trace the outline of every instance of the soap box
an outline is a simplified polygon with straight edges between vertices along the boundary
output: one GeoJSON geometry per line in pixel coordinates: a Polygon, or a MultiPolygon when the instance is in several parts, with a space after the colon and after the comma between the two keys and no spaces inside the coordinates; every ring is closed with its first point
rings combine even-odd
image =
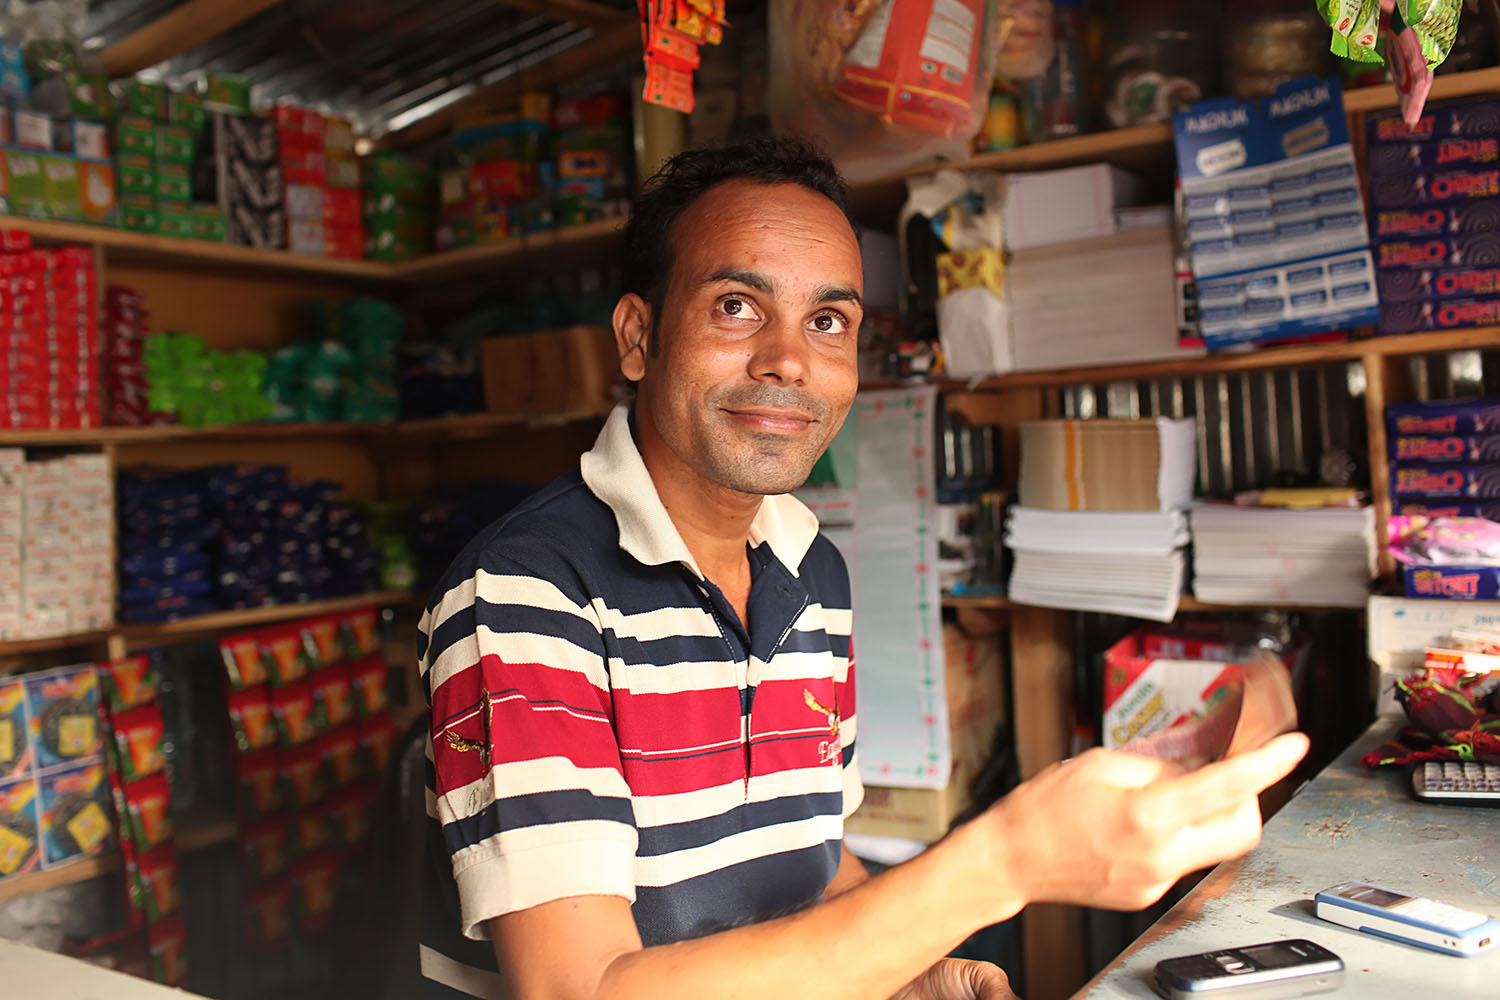
{"type": "Polygon", "coordinates": [[[1493,601],[1500,597],[1500,567],[1490,566],[1406,566],[1401,569],[1406,596],[1416,598],[1436,598],[1467,601],[1493,601]]]}
{"type": "Polygon", "coordinates": [[[1477,397],[1459,400],[1416,401],[1393,403],[1386,407],[1387,430],[1392,436],[1415,434],[1444,435],[1475,435],[1500,434],[1500,397],[1477,397]]]}
{"type": "Polygon", "coordinates": [[[1406,435],[1389,438],[1390,455],[1394,461],[1409,463],[1447,463],[1500,464],[1500,434],[1483,436],[1467,435],[1406,435]]]}
{"type": "Polygon", "coordinates": [[[1391,469],[1391,489],[1393,497],[1448,498],[1478,498],[1489,499],[1500,498],[1500,465],[1398,466],[1391,469]]]}

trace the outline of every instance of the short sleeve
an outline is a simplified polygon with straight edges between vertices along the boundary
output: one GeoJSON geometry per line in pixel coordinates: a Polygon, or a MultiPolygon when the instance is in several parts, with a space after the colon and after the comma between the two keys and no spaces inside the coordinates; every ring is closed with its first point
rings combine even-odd
{"type": "Polygon", "coordinates": [[[482,924],[489,919],[558,899],[582,895],[613,895],[635,901],[634,860],[638,836],[614,730],[601,624],[586,598],[517,565],[482,566],[441,593],[419,624],[419,660],[431,709],[430,813],[440,822],[458,890],[464,935],[485,940],[482,924]]]}
{"type": "Polygon", "coordinates": [[[863,800],[864,788],[859,774],[856,747],[856,671],[852,640],[851,638],[848,658],[841,665],[835,662],[835,689],[840,717],[839,734],[841,751],[843,795],[842,814],[845,821],[858,809],[863,800]]]}

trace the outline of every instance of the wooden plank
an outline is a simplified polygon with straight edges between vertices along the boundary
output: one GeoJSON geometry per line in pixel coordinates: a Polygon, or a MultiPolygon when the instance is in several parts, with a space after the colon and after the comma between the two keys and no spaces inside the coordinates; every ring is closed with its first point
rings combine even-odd
{"type": "Polygon", "coordinates": [[[84,859],[56,868],[0,879],[0,903],[23,896],[66,885],[82,882],[118,871],[122,865],[118,853],[110,853],[101,856],[84,859]]]}
{"type": "Polygon", "coordinates": [[[479,89],[430,116],[390,134],[382,139],[381,146],[405,147],[424,142],[447,133],[464,109],[508,101],[527,90],[546,90],[641,51],[640,28],[632,21],[600,32],[593,38],[511,76],[479,89]]]}
{"type": "Polygon", "coordinates": [[[609,7],[591,0],[497,0],[503,5],[531,14],[554,20],[571,23],[601,31],[625,23],[635,24],[635,20],[630,13],[609,7]]]}
{"type": "Polygon", "coordinates": [[[1375,513],[1375,537],[1377,546],[1379,575],[1383,578],[1395,577],[1396,563],[1385,542],[1388,537],[1388,521],[1393,509],[1391,494],[1390,468],[1385,410],[1389,403],[1408,400],[1414,396],[1410,366],[1406,359],[1390,356],[1377,356],[1364,358],[1363,369],[1366,384],[1364,393],[1371,500],[1375,513]]]}
{"type": "Polygon", "coordinates": [[[283,0],[189,0],[101,52],[105,73],[112,78],[127,76],[189,51],[278,4],[283,0]]]}
{"type": "MultiPolygon", "coordinates": [[[[1493,67],[1435,77],[1427,99],[1429,103],[1454,98],[1500,92],[1500,68],[1493,67]]],[[[1345,91],[1343,97],[1346,112],[1364,112],[1397,108],[1399,101],[1393,85],[1382,85],[1345,91]]]]}
{"type": "Polygon", "coordinates": [[[390,281],[395,267],[386,262],[327,258],[274,250],[148,234],[101,226],[27,218],[7,215],[2,219],[4,228],[26,230],[36,242],[48,244],[73,243],[89,244],[106,248],[111,262],[154,262],[192,271],[225,270],[237,273],[249,272],[311,275],[374,283],[390,281]]]}
{"type": "MultiPolygon", "coordinates": [[[[1073,676],[1069,613],[1014,605],[1011,611],[1011,652],[1015,740],[1020,773],[1023,780],[1068,756],[1072,726],[1073,676]]],[[[1077,907],[1039,904],[1026,907],[1022,914],[1025,995],[1032,1000],[1063,1000],[1085,980],[1082,911],[1077,907]]]]}
{"type": "Polygon", "coordinates": [[[156,625],[123,625],[116,630],[132,650],[201,638],[218,633],[344,612],[371,605],[401,605],[414,600],[409,591],[383,591],[358,596],[303,603],[285,604],[235,611],[223,611],[156,625]]]}
{"type": "Polygon", "coordinates": [[[616,252],[623,247],[623,220],[610,218],[568,227],[520,235],[497,241],[429,255],[418,259],[394,265],[394,280],[409,284],[449,281],[495,271],[502,266],[513,265],[519,260],[536,261],[540,255],[555,251],[565,252],[571,258],[587,253],[616,252]]]}
{"type": "MultiPolygon", "coordinates": [[[[110,635],[109,630],[99,630],[59,636],[33,639],[0,640],[0,660],[10,657],[60,650],[75,649],[105,643],[110,635]]],[[[0,675],[6,672],[4,666],[0,664],[0,675]]]]}

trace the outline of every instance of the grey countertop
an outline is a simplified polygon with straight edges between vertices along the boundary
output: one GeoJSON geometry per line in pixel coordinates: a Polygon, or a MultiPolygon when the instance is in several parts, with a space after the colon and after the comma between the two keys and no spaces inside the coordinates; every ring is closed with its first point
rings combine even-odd
{"type": "Polygon", "coordinates": [[[1410,795],[1405,768],[1387,768],[1373,772],[1359,766],[1356,759],[1388,738],[1398,726],[1396,720],[1382,719],[1302,789],[1267,823],[1260,846],[1244,858],[1222,864],[1075,996],[1090,1000],[1155,997],[1151,972],[1160,959],[1289,938],[1309,938],[1345,960],[1347,981],[1337,995],[1373,1000],[1441,997],[1447,1000],[1500,997],[1500,948],[1472,958],[1460,958],[1381,939],[1315,918],[1313,894],[1342,881],[1363,881],[1496,916],[1500,911],[1500,808],[1423,804],[1410,795]]]}

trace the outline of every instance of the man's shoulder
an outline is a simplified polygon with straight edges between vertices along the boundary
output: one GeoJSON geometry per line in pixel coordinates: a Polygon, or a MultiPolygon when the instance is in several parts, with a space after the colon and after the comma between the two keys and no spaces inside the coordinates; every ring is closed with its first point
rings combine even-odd
{"type": "Polygon", "coordinates": [[[826,607],[850,607],[852,597],[849,575],[843,554],[821,530],[815,537],[797,570],[797,574],[811,593],[816,595],[817,600],[826,607]]]}
{"type": "Polygon", "coordinates": [[[618,546],[618,528],[610,511],[586,486],[576,469],[552,482],[481,530],[452,562],[434,590],[434,599],[478,573],[533,576],[558,584],[576,576],[581,565],[602,548],[618,546]]]}

